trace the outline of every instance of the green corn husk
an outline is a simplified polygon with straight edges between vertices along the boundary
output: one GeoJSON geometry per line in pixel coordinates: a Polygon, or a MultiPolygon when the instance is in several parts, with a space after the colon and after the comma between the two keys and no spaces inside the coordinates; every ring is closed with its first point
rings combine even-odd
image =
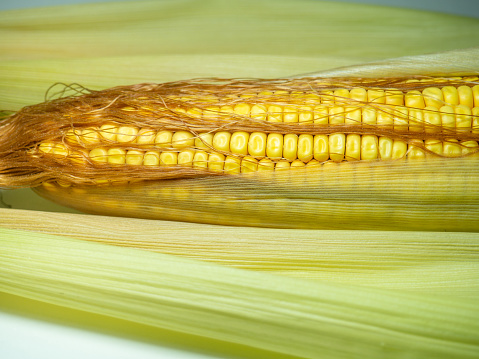
{"type": "Polygon", "coordinates": [[[253,347],[302,357],[349,358],[365,357],[370,358],[398,357],[473,358],[479,349],[479,316],[476,301],[438,295],[414,294],[405,292],[293,279],[237,269],[155,253],[103,245],[31,232],[2,229],[0,258],[2,265],[0,272],[0,290],[8,293],[178,331],[243,344],[253,347]]]}
{"type": "Polygon", "coordinates": [[[254,77],[269,78],[282,77],[404,56],[419,55],[478,46],[479,20],[430,12],[367,5],[303,0],[298,1],[284,0],[235,1],[219,0],[189,0],[180,2],[168,1],[143,1],[80,5],[35,9],[13,10],[0,13],[0,109],[16,111],[23,106],[43,101],[46,89],[55,82],[78,83],[88,88],[97,89],[142,82],[161,82],[201,77],[254,77]]]}
{"type": "Polygon", "coordinates": [[[287,230],[256,228],[241,228],[240,232],[236,227],[202,225],[178,222],[156,221],[85,215],[50,213],[37,211],[33,217],[29,211],[2,209],[0,213],[0,227],[34,231],[46,234],[63,235],[74,238],[118,246],[135,248],[215,263],[228,266],[280,275],[331,282],[376,287],[469,298],[479,298],[479,245],[477,234],[469,233],[374,231],[318,230],[287,230]]]}

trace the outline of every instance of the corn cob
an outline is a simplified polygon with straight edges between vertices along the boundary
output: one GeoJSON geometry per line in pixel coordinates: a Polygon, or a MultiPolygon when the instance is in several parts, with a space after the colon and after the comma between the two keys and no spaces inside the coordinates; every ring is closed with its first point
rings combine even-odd
{"type": "MultiPolygon", "coordinates": [[[[305,78],[289,80],[200,80],[121,87],[51,101],[24,109],[3,122],[0,129],[2,135],[0,185],[4,187],[37,186],[39,192],[50,198],[90,212],[215,223],[297,227],[357,228],[371,212],[345,217],[343,212],[329,224],[318,224],[318,216],[331,212],[331,208],[354,210],[354,200],[363,202],[387,197],[373,222],[392,220],[385,228],[435,229],[438,224],[425,225],[418,220],[431,210],[436,212],[435,222],[457,214],[462,230],[478,230],[476,173],[479,132],[479,85],[475,76],[446,78],[430,77],[373,79],[321,78],[305,78]],[[142,203],[117,200],[128,193],[142,198],[142,203]],[[275,199],[254,210],[260,196],[275,199]],[[201,200],[212,191],[230,198],[230,204],[214,195],[201,200]],[[409,212],[393,216],[401,206],[407,206],[409,212]],[[405,186],[409,178],[424,188],[405,186]],[[287,219],[292,216],[303,217],[296,225],[287,219]],[[436,205],[449,204],[441,208],[424,206],[428,201],[436,205]],[[100,203],[102,208],[92,208],[87,202],[100,203]],[[268,191],[251,189],[259,184],[268,191]],[[454,175],[444,173],[445,169],[457,171],[454,175]],[[282,210],[280,216],[271,206],[282,210]],[[423,202],[416,206],[417,197],[423,202]]],[[[372,226],[371,221],[365,221],[365,229],[372,226]]],[[[443,228],[457,229],[457,224],[443,228]]]]}

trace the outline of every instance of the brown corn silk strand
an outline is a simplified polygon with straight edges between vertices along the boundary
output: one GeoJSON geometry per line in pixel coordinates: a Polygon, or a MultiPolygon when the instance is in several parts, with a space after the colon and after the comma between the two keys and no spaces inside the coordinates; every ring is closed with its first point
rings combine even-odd
{"type": "MultiPolygon", "coordinates": [[[[132,166],[97,163],[88,157],[87,151],[99,145],[67,141],[68,131],[100,126],[107,123],[119,126],[132,126],[154,130],[187,131],[197,135],[204,132],[232,131],[308,134],[329,134],[338,133],[382,136],[411,143],[415,140],[435,139],[439,141],[479,141],[475,128],[468,131],[429,124],[414,132],[409,129],[415,118],[405,117],[410,126],[358,124],[275,123],[237,114],[214,112],[207,118],[188,113],[192,109],[207,111],[210,106],[232,106],[241,103],[287,106],[298,109],[305,104],[303,96],[321,94],[325,91],[357,88],[406,92],[430,87],[459,86],[474,86],[477,82],[457,77],[416,77],[412,78],[310,78],[271,80],[244,79],[203,79],[157,84],[141,84],[85,93],[85,88],[71,87],[80,94],[28,107],[2,121],[0,129],[0,186],[5,188],[36,187],[39,193],[53,200],[88,212],[149,218],[159,218],[213,223],[310,228],[363,228],[449,230],[479,230],[478,217],[477,148],[462,158],[429,158],[425,161],[376,161],[364,163],[344,163],[313,169],[296,169],[286,173],[237,175],[183,166],[132,166]],[[37,148],[42,141],[61,141],[69,151],[77,154],[77,160],[44,154],[37,148]],[[61,181],[75,185],[67,188],[55,185],[47,190],[40,184],[61,181]],[[107,181],[111,186],[96,186],[107,181]],[[347,216],[343,211],[349,208],[352,212],[347,216]],[[434,220],[426,220],[432,212],[434,220]],[[102,203],[96,208],[90,203],[102,203]],[[138,196],[143,198],[139,205],[138,196]]],[[[357,106],[391,114],[396,106],[346,99],[332,94],[325,94],[341,106],[357,106]]],[[[111,143],[105,142],[102,146],[144,151],[145,147],[132,143],[111,143]]],[[[423,145],[418,148],[430,153],[423,145]]]]}

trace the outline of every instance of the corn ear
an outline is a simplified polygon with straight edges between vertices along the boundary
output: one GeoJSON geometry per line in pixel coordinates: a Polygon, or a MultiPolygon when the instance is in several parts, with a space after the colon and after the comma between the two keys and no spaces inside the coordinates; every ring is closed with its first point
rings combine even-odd
{"type": "Polygon", "coordinates": [[[359,355],[371,358],[383,358],[385,352],[393,351],[399,355],[442,358],[472,358],[477,354],[479,338],[479,319],[475,301],[441,296],[418,295],[399,291],[340,285],[281,277],[229,268],[155,253],[102,245],[30,232],[1,229],[1,247],[0,290],[8,293],[169,329],[243,344],[254,347],[302,357],[314,357],[320,354],[330,358],[353,358],[359,355]]]}
{"type": "Polygon", "coordinates": [[[416,77],[373,79],[336,78],[308,78],[269,80],[241,80],[211,79],[125,86],[57,100],[25,108],[4,121],[0,126],[2,160],[0,164],[0,186],[8,188],[35,186],[38,193],[61,204],[91,213],[205,223],[290,228],[479,231],[478,153],[479,149],[479,86],[475,75],[464,77],[416,77]]]}

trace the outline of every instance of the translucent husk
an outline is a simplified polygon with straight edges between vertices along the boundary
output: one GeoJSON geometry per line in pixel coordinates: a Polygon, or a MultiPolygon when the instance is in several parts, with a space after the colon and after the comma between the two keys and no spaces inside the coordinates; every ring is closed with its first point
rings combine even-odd
{"type": "Polygon", "coordinates": [[[370,358],[382,358],[386,355],[407,355],[415,357],[456,358],[472,358],[477,354],[479,337],[479,319],[475,301],[471,300],[362,287],[288,278],[224,267],[162,254],[103,245],[31,232],[2,229],[0,258],[2,263],[0,271],[0,289],[5,292],[169,329],[244,344],[254,347],[303,357],[354,358],[359,355],[370,358]]]}
{"type": "Polygon", "coordinates": [[[141,1],[67,6],[48,8],[7,11],[0,13],[0,109],[16,111],[22,107],[43,101],[46,89],[55,82],[77,82],[88,88],[101,89],[119,85],[147,82],[161,82],[202,77],[248,77],[275,78],[322,71],[341,66],[346,66],[404,56],[419,55],[478,46],[479,20],[430,12],[367,5],[303,0],[298,1],[282,0],[213,1],[189,0],[180,2],[166,1],[141,1]]]}
{"type": "Polygon", "coordinates": [[[250,175],[197,178],[132,183],[128,185],[62,187],[52,185],[35,187],[35,191],[51,201],[89,213],[120,216],[241,226],[255,226],[259,227],[317,229],[448,231],[479,232],[479,175],[478,158],[474,156],[454,159],[434,159],[410,161],[334,164],[327,167],[297,169],[280,172],[262,172],[250,175]]]}
{"type": "Polygon", "coordinates": [[[211,262],[227,266],[276,274],[331,282],[378,287],[471,298],[479,296],[479,245],[476,234],[470,233],[325,230],[285,230],[258,228],[242,228],[239,232],[237,227],[202,225],[189,223],[117,218],[101,216],[36,212],[33,217],[29,211],[2,209],[0,213],[0,228],[21,229],[51,234],[62,235],[74,238],[125,247],[130,247],[211,262]]]}

